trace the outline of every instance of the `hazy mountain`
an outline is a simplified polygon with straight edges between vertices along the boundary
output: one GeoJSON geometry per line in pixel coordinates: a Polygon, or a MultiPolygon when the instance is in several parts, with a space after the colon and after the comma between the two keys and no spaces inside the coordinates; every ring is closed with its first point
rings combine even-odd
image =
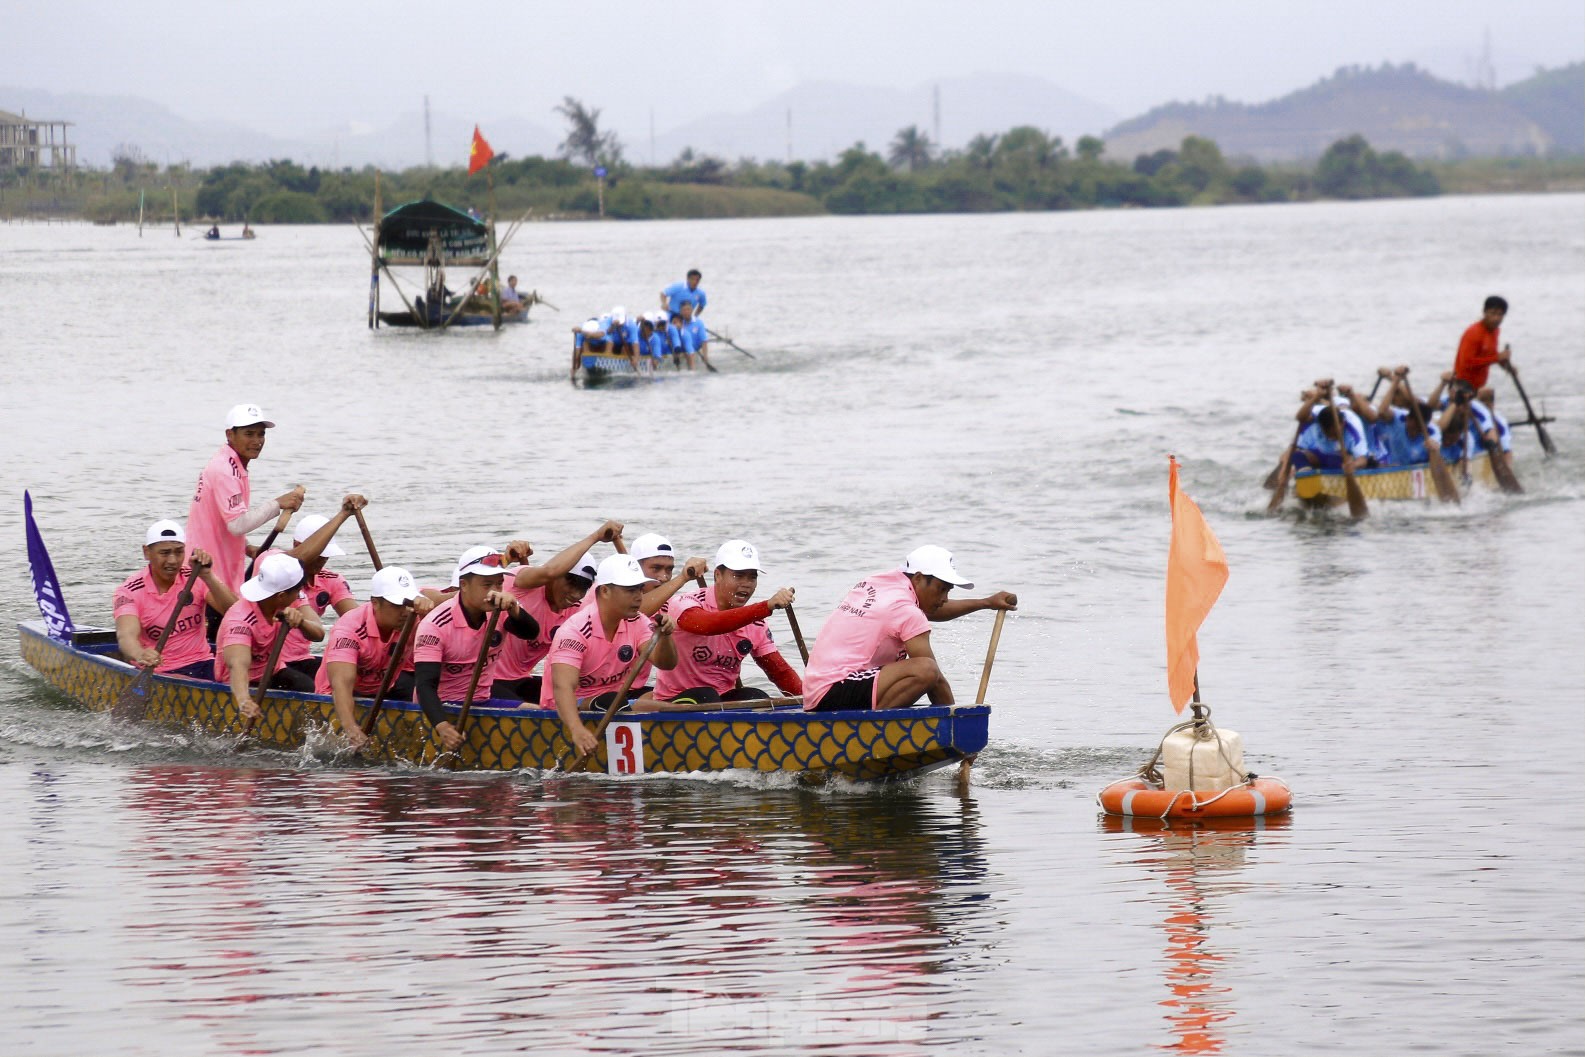
{"type": "MultiPolygon", "coordinates": [[[[768,160],[786,159],[789,145],[788,115],[791,111],[791,155],[798,160],[830,159],[860,140],[882,152],[901,128],[914,124],[934,139],[934,97],[939,89],[941,145],[959,148],[980,132],[997,132],[1028,123],[1072,140],[1085,133],[1097,133],[1117,117],[1115,111],[1036,77],[1006,74],[978,74],[966,77],[946,78],[904,90],[833,82],[806,82],[746,111],[715,113],[655,136],[655,161],[667,163],[685,148],[731,160],[746,157],[768,160]]],[[[640,140],[624,137],[629,160],[650,162],[648,136],[640,140]]]]}
{"type": "Polygon", "coordinates": [[[1498,92],[1476,89],[1441,80],[1412,65],[1341,69],[1331,77],[1276,100],[1252,105],[1215,99],[1199,104],[1171,103],[1116,126],[1106,134],[1108,155],[1124,159],[1176,146],[1190,133],[1216,140],[1225,155],[1267,161],[1311,159],[1320,155],[1331,143],[1354,133],[1362,134],[1377,150],[1398,150],[1415,157],[1530,155],[1577,151],[1585,119],[1585,64],[1576,64],[1498,92]]]}

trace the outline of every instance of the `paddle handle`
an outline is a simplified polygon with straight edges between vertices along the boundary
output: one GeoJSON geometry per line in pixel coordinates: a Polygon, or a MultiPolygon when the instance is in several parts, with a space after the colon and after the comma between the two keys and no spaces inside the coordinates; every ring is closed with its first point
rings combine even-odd
{"type": "Polygon", "coordinates": [[[993,626],[984,667],[976,696],[975,704],[980,705],[984,704],[1001,633],[1005,622],[1007,610],[998,610],[993,626]]]}
{"type": "Polygon", "coordinates": [[[355,511],[354,515],[361,533],[372,564],[376,571],[380,571],[383,566],[361,509],[355,511]]]}
{"type": "Polygon", "coordinates": [[[1409,380],[1405,377],[1397,380],[1396,384],[1402,387],[1427,450],[1427,460],[1431,469],[1433,485],[1441,502],[1461,503],[1457,485],[1447,467],[1438,447],[1432,440],[1419,402],[1414,396],[1409,380]]]}
{"type": "Polygon", "coordinates": [[[371,735],[386,698],[396,679],[418,621],[416,612],[409,612],[401,628],[395,650],[388,663],[376,695],[361,725],[362,732],[366,735],[371,735]]]}
{"type": "Polygon", "coordinates": [[[257,556],[270,548],[289,522],[293,512],[289,510],[282,510],[279,515],[274,525],[258,548],[253,558],[249,562],[245,571],[245,579],[252,578],[257,561],[257,556]]]}
{"type": "Polygon", "coordinates": [[[482,642],[471,673],[466,695],[454,725],[460,735],[464,733],[467,720],[485,666],[501,613],[500,608],[492,611],[487,621],[482,642]]]}
{"type": "MultiPolygon", "coordinates": [[[[639,673],[647,663],[659,640],[659,634],[652,634],[651,638],[645,643],[633,665],[624,678],[606,711],[599,721],[593,734],[597,744],[600,738],[615,715],[626,702],[627,696],[639,673]]],[[[565,770],[568,761],[574,756],[576,749],[568,753],[558,761],[557,770],[565,770]]],[[[591,753],[589,757],[581,757],[579,761],[582,766],[595,753],[591,753]]]]}
{"type": "MultiPolygon", "coordinates": [[[[256,693],[255,702],[261,709],[268,696],[269,686],[276,672],[280,655],[291,629],[285,625],[285,611],[278,614],[275,619],[280,625],[271,647],[256,693]]],[[[257,725],[258,717],[250,717],[244,726],[243,735],[250,735],[257,725]]]]}
{"type": "Polygon", "coordinates": [[[790,628],[804,664],[807,668],[809,658],[809,652],[793,607],[789,604],[785,609],[790,628]]]}

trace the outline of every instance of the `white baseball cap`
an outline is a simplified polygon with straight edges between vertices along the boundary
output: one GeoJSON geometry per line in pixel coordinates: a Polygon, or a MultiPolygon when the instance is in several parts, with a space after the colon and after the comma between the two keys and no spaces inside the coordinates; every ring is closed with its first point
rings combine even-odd
{"type": "Polygon", "coordinates": [[[376,572],[370,582],[371,598],[379,598],[396,605],[405,605],[418,597],[420,592],[411,574],[403,568],[392,566],[386,566],[376,572]]]}
{"type": "Polygon", "coordinates": [[[247,600],[258,602],[278,593],[296,588],[302,583],[304,576],[303,566],[296,559],[282,552],[269,553],[256,564],[253,577],[242,584],[240,594],[247,600]]]}
{"type": "Polygon", "coordinates": [[[153,523],[146,532],[145,546],[166,542],[174,542],[185,543],[185,531],[181,524],[173,520],[166,519],[153,523]]]}
{"type": "Polygon", "coordinates": [[[726,541],[716,552],[713,567],[725,567],[734,571],[762,570],[756,547],[746,541],[738,539],[726,541]]]}
{"type": "Polygon", "coordinates": [[[591,556],[585,555],[568,574],[586,579],[593,583],[598,573],[598,562],[591,556]]]}
{"type": "Polygon", "coordinates": [[[631,556],[637,560],[643,560],[658,556],[666,556],[675,557],[675,552],[670,542],[657,533],[646,533],[635,539],[629,549],[631,556]]]}
{"type": "Polygon", "coordinates": [[[581,326],[581,332],[586,336],[594,337],[602,335],[605,331],[597,319],[590,319],[585,321],[581,326]]]}
{"type": "Polygon", "coordinates": [[[240,404],[231,408],[226,417],[226,429],[240,428],[251,425],[262,425],[269,429],[275,427],[275,422],[267,420],[261,407],[255,404],[240,404]]]}
{"type": "Polygon", "coordinates": [[[973,582],[964,579],[954,566],[952,554],[943,548],[932,545],[924,545],[911,552],[901,568],[906,574],[920,573],[931,576],[957,587],[974,588],[973,582]]]}
{"type": "Polygon", "coordinates": [[[507,562],[505,556],[499,551],[487,546],[477,546],[467,549],[460,557],[451,578],[451,587],[459,587],[461,577],[467,575],[497,576],[504,575],[507,562]]]}
{"type": "Polygon", "coordinates": [[[653,581],[645,574],[639,565],[637,558],[630,554],[612,554],[600,562],[594,581],[594,586],[609,585],[625,587],[637,587],[653,581]]]}
{"type": "Polygon", "coordinates": [[[625,323],[627,318],[624,306],[618,306],[612,309],[611,316],[614,323],[625,323]]]}
{"type": "MultiPolygon", "coordinates": [[[[295,543],[302,543],[316,531],[325,525],[329,519],[320,515],[306,515],[299,520],[293,532],[293,539],[295,543]]],[[[321,556],[326,558],[343,556],[347,553],[332,538],[321,552],[321,556]]]]}

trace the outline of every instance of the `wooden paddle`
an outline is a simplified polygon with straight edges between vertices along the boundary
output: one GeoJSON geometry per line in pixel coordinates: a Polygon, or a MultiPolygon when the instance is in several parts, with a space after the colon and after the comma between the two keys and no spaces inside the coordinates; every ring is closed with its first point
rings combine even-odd
{"type": "Polygon", "coordinates": [[[1286,498],[1289,480],[1292,469],[1292,457],[1299,439],[1308,423],[1300,422],[1296,428],[1293,440],[1285,451],[1279,462],[1268,477],[1265,487],[1275,491],[1268,505],[1268,514],[1276,512],[1286,498]]]}
{"type": "Polygon", "coordinates": [[[807,668],[809,658],[809,652],[792,606],[788,605],[785,610],[790,627],[804,664],[807,668]]]}
{"type": "Polygon", "coordinates": [[[721,341],[752,360],[757,359],[755,356],[735,343],[731,338],[721,335],[706,326],[706,333],[713,339],[721,341]]]}
{"type": "Polygon", "coordinates": [[[1544,427],[1542,418],[1536,416],[1516,371],[1509,364],[1503,363],[1503,368],[1510,376],[1525,406],[1530,423],[1534,425],[1545,454],[1549,458],[1556,454],[1557,449],[1544,427]]]}
{"type": "Polygon", "coordinates": [[[467,720],[488,656],[502,610],[496,609],[491,611],[486,624],[482,643],[473,667],[465,697],[454,724],[459,734],[465,734],[467,720]]]}
{"type": "MultiPolygon", "coordinates": [[[[643,669],[659,640],[659,635],[652,633],[651,637],[645,644],[635,662],[626,675],[593,733],[596,743],[596,749],[587,755],[578,758],[579,770],[586,769],[588,761],[597,756],[599,740],[614,716],[627,702],[627,696],[639,672],[643,669]]],[[[566,770],[568,763],[576,753],[575,749],[570,751],[558,760],[556,767],[558,771],[566,770]]]]}
{"type": "Polygon", "coordinates": [[[1345,482],[1345,489],[1350,517],[1356,520],[1362,519],[1368,516],[1368,506],[1363,492],[1354,475],[1347,446],[1346,424],[1342,416],[1342,412],[1331,399],[1332,390],[1329,388],[1325,396],[1334,412],[1335,434],[1331,439],[1338,445],[1340,461],[1345,482]]]}
{"type": "MultiPolygon", "coordinates": [[[[1493,474],[1503,492],[1509,494],[1522,494],[1524,489],[1504,457],[1501,450],[1500,441],[1495,441],[1488,445],[1477,420],[1473,419],[1473,411],[1471,422],[1477,441],[1487,454],[1493,474]]],[[[1493,429],[1496,429],[1495,419],[1493,419],[1493,429]]]]}
{"type": "Polygon", "coordinates": [[[282,510],[275,524],[255,552],[254,557],[249,560],[243,579],[252,579],[257,560],[257,556],[270,548],[280,533],[285,529],[291,518],[293,511],[287,510],[282,510]]]}
{"type": "MultiPolygon", "coordinates": [[[[279,657],[291,629],[285,625],[286,615],[284,609],[274,618],[280,625],[271,647],[254,699],[261,709],[268,695],[270,683],[276,673],[279,657]]],[[[251,735],[257,724],[259,717],[250,717],[244,724],[242,735],[244,740],[251,735]]]]}
{"type": "Polygon", "coordinates": [[[367,550],[375,571],[380,571],[383,567],[361,509],[355,511],[354,515],[366,546],[367,550]]]}
{"type": "MultiPolygon", "coordinates": [[[[984,705],[992,668],[999,644],[999,640],[1006,618],[1007,610],[1003,609],[998,611],[994,622],[982,675],[978,688],[975,701],[975,705],[984,705]]],[[[967,794],[973,764],[978,754],[974,754],[965,757],[960,763],[956,779],[959,795],[967,794]]]]}
{"type": "Polygon", "coordinates": [[[416,611],[409,611],[399,633],[395,650],[388,663],[376,695],[360,726],[364,735],[372,735],[377,720],[386,699],[398,675],[409,644],[418,622],[416,611]]]}
{"type": "Polygon", "coordinates": [[[1414,395],[1406,377],[1397,380],[1396,384],[1402,387],[1426,446],[1434,487],[1441,502],[1461,503],[1459,490],[1440,452],[1440,448],[1431,438],[1419,403],[1414,395]]]}
{"type": "MultiPolygon", "coordinates": [[[[131,722],[141,721],[146,712],[149,689],[158,661],[141,667],[138,674],[118,698],[110,711],[111,718],[131,722]]],[[[193,588],[202,571],[194,567],[182,585],[174,607],[156,643],[157,650],[162,653],[182,613],[193,600],[193,588]]]]}

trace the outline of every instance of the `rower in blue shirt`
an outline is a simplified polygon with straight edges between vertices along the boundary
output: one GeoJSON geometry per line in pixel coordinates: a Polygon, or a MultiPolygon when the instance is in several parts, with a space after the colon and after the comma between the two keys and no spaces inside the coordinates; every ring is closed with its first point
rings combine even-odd
{"type": "Polygon", "coordinates": [[[1295,418],[1306,424],[1298,436],[1291,458],[1292,465],[1301,469],[1310,467],[1328,470],[1341,470],[1344,455],[1334,437],[1340,433],[1353,469],[1369,465],[1371,454],[1366,429],[1361,419],[1348,405],[1348,400],[1338,396],[1329,401],[1323,399],[1323,388],[1331,388],[1328,382],[1325,387],[1308,388],[1302,395],[1303,402],[1295,418]]]}
{"type": "Polygon", "coordinates": [[[696,355],[709,364],[708,353],[709,331],[701,321],[693,317],[693,307],[691,303],[684,302],[674,322],[674,326],[679,336],[682,350],[686,355],[687,368],[691,371],[695,369],[694,359],[696,355]]]}
{"type": "Polygon", "coordinates": [[[701,315],[705,308],[708,300],[705,292],[699,286],[703,274],[698,269],[691,269],[687,273],[685,282],[675,283],[662,290],[660,294],[661,307],[667,311],[670,317],[676,317],[680,312],[683,304],[692,304],[695,317],[701,315]]]}
{"type": "MultiPolygon", "coordinates": [[[[1424,437],[1414,416],[1405,379],[1409,372],[1407,364],[1394,369],[1380,367],[1378,372],[1382,379],[1390,380],[1390,384],[1370,424],[1378,465],[1401,466],[1425,464],[1429,458],[1424,437]]],[[[1433,442],[1440,447],[1441,435],[1434,422],[1436,411],[1430,404],[1420,403],[1420,411],[1433,442]]]]}

